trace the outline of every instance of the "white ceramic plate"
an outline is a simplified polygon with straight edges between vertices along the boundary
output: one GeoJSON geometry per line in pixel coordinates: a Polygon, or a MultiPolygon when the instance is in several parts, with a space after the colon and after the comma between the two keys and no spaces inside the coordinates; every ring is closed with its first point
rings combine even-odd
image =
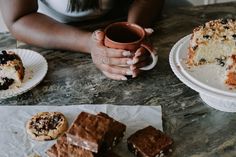
{"type": "Polygon", "coordinates": [[[48,69],[48,65],[46,59],[40,54],[34,51],[25,49],[10,49],[13,51],[17,54],[19,55],[22,60],[23,64],[25,68],[25,74],[24,79],[22,85],[18,88],[11,89],[5,90],[1,90],[0,93],[0,99],[3,99],[15,96],[23,93],[26,92],[34,87],[42,81],[46,74],[48,69]]]}
{"type": "Polygon", "coordinates": [[[222,67],[216,64],[212,64],[204,65],[192,68],[189,68],[186,62],[189,42],[191,35],[188,35],[177,42],[172,49],[170,53],[169,59],[171,67],[176,76],[184,83],[191,88],[196,91],[200,93],[200,95],[205,102],[209,105],[215,108],[223,111],[232,112],[236,112],[236,89],[229,88],[224,82],[224,71],[225,67],[222,67]]]}

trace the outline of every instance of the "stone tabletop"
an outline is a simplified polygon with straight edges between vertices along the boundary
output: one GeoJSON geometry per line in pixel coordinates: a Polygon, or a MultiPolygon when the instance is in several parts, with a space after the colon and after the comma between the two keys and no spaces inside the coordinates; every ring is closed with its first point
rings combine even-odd
{"type": "MultiPolygon", "coordinates": [[[[25,48],[34,50],[41,53],[47,59],[49,67],[48,73],[42,82],[37,86],[31,90],[19,96],[0,101],[0,105],[70,105],[87,104],[146,105],[161,105],[163,110],[163,123],[164,131],[172,136],[175,142],[173,152],[171,156],[176,157],[236,157],[236,114],[218,111],[210,107],[203,103],[198,93],[190,89],[177,78],[172,71],[169,64],[168,57],[170,51],[173,45],[181,38],[191,33],[193,28],[209,20],[228,17],[232,17],[236,18],[236,3],[227,3],[214,5],[195,7],[186,7],[173,10],[165,10],[162,19],[157,21],[155,25],[155,34],[151,37],[151,41],[158,50],[159,56],[159,61],[157,65],[153,70],[142,73],[138,78],[126,81],[115,81],[107,79],[95,67],[92,63],[90,56],[78,53],[54,50],[47,50],[27,45],[18,46],[20,48],[25,48]]],[[[17,47],[17,41],[8,33],[0,33],[0,49],[5,49],[17,47]]]]}

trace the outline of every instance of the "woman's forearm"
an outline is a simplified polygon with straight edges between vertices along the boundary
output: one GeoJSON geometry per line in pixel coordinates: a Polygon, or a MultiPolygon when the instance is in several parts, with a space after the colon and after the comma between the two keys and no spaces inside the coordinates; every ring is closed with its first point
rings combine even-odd
{"type": "Polygon", "coordinates": [[[47,48],[60,49],[75,51],[85,52],[90,53],[89,42],[91,34],[90,32],[84,31],[74,27],[64,24],[62,24],[42,14],[38,13],[32,13],[27,15],[20,18],[12,24],[9,28],[11,32],[18,40],[34,45],[41,47],[47,48]]]}
{"type": "Polygon", "coordinates": [[[138,24],[144,27],[150,27],[155,21],[161,13],[164,4],[164,0],[134,0],[134,1],[130,8],[128,15],[128,21],[134,23],[138,24]]]}

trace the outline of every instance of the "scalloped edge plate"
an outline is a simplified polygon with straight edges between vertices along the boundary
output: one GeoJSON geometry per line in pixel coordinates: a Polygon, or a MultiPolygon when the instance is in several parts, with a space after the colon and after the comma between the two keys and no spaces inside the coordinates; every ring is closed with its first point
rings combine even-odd
{"type": "Polygon", "coordinates": [[[10,49],[6,51],[13,51],[20,56],[21,59],[25,68],[25,75],[22,84],[19,88],[15,88],[6,90],[1,90],[0,93],[0,99],[4,99],[19,95],[28,91],[37,85],[42,81],[46,74],[48,70],[48,65],[46,60],[42,55],[37,52],[31,50],[25,49],[10,49]]]}

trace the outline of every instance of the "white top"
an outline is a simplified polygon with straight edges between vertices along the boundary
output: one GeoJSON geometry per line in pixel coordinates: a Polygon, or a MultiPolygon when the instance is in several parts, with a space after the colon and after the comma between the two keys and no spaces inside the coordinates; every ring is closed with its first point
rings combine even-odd
{"type": "Polygon", "coordinates": [[[90,4],[88,3],[92,0],[83,0],[87,3],[87,6],[83,6],[83,4],[79,6],[73,6],[72,8],[68,7],[68,4],[73,0],[63,0],[57,1],[59,0],[38,0],[39,5],[39,9],[38,12],[45,14],[51,17],[60,22],[67,23],[69,22],[82,21],[99,17],[103,15],[113,8],[114,4],[114,0],[98,0],[96,1],[97,5],[91,5],[91,2],[90,4]]]}

